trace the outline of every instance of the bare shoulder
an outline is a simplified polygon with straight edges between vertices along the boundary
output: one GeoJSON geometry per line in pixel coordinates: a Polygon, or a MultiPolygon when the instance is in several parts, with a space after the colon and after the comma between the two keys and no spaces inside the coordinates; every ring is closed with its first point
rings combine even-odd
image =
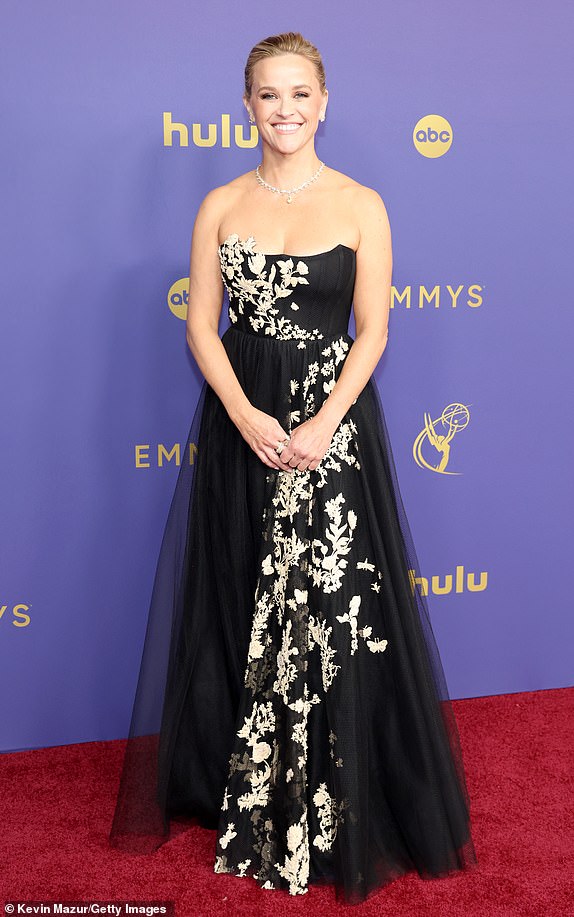
{"type": "Polygon", "coordinates": [[[380,194],[373,188],[357,183],[357,187],[354,189],[353,210],[360,233],[359,250],[364,252],[379,253],[384,250],[390,253],[392,245],[390,222],[385,204],[380,194]]]}
{"type": "Polygon", "coordinates": [[[368,227],[370,223],[388,223],[388,216],[386,207],[382,197],[376,189],[354,181],[351,190],[354,211],[361,225],[368,227]]]}
{"type": "Polygon", "coordinates": [[[213,188],[205,195],[197,212],[216,218],[221,217],[238,196],[244,193],[250,182],[251,172],[246,172],[224,184],[213,188]]]}
{"type": "Polygon", "coordinates": [[[338,194],[345,195],[349,203],[353,200],[356,193],[362,186],[350,176],[338,170],[330,168],[328,173],[330,185],[330,190],[334,191],[338,194]]]}
{"type": "Polygon", "coordinates": [[[390,241],[390,227],[387,210],[384,202],[378,191],[357,181],[350,176],[336,170],[331,170],[333,186],[340,193],[344,194],[347,199],[345,206],[353,215],[359,230],[361,239],[378,234],[379,241],[384,238],[390,241]]]}
{"type": "Polygon", "coordinates": [[[383,200],[377,191],[357,181],[350,176],[344,173],[334,169],[330,169],[331,180],[335,189],[343,192],[353,199],[360,205],[368,206],[369,204],[376,207],[377,205],[384,207],[383,200]]]}
{"type": "Polygon", "coordinates": [[[227,213],[233,208],[244,193],[249,184],[250,173],[247,172],[222,185],[215,187],[208,191],[202,200],[196,214],[193,233],[194,237],[201,240],[202,247],[217,247],[220,226],[227,213]]]}
{"type": "Polygon", "coordinates": [[[393,261],[391,230],[385,203],[377,190],[350,179],[347,186],[349,195],[349,208],[359,232],[359,242],[356,252],[356,274],[353,301],[356,328],[359,335],[365,328],[385,341],[388,336],[388,323],[390,310],[393,261]]]}

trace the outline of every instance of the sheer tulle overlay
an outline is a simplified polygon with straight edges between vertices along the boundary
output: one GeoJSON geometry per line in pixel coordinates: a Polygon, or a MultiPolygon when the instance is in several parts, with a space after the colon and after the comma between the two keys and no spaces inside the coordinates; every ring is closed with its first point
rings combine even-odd
{"type": "MultiPolygon", "coordinates": [[[[216,830],[213,872],[253,878],[263,887],[303,895],[313,883],[333,883],[338,900],[354,904],[405,872],[416,870],[422,878],[442,877],[477,864],[470,828],[470,809],[457,728],[426,604],[414,582],[419,567],[401,496],[378,388],[372,378],[343,418],[323,459],[315,471],[280,472],[262,463],[241,436],[212,388],[204,382],[191,424],[184,461],[179,472],[159,556],[131,722],[110,838],[111,845],[132,853],[150,853],[170,839],[173,817],[216,830]]],[[[250,403],[276,417],[287,431],[314,415],[335,384],[353,341],[348,332],[356,264],[354,251],[343,245],[313,256],[259,254],[253,236],[243,241],[234,233],[219,247],[222,275],[229,294],[230,325],[221,340],[250,403]]]]}

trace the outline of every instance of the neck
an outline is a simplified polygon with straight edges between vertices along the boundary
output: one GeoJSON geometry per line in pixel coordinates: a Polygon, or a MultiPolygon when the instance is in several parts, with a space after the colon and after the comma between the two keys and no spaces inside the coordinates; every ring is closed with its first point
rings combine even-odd
{"type": "Polygon", "coordinates": [[[292,154],[285,154],[272,150],[264,150],[259,171],[262,178],[269,184],[286,189],[296,187],[311,178],[320,166],[321,161],[313,149],[309,151],[300,150],[292,154]]]}

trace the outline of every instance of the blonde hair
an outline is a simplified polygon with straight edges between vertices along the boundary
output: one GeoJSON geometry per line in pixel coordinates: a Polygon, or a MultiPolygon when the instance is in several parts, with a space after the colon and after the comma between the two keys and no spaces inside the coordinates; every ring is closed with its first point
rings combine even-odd
{"type": "Polygon", "coordinates": [[[253,81],[253,73],[256,63],[264,58],[282,55],[289,53],[300,54],[306,58],[313,64],[320,87],[320,92],[324,92],[326,87],[324,66],[320,52],[314,45],[297,32],[287,32],[268,37],[256,44],[250,51],[245,68],[245,95],[247,99],[251,96],[253,81]]]}

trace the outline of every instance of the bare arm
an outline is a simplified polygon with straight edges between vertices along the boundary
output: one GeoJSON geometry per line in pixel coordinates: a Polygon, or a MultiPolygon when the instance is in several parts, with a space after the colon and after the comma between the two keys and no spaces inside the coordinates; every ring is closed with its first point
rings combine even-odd
{"type": "Polygon", "coordinates": [[[189,298],[186,331],[187,343],[205,379],[221,400],[230,418],[248,444],[263,462],[270,467],[287,470],[287,463],[274,451],[278,442],[286,439],[288,435],[276,418],[261,411],[251,404],[241,386],[219,335],[219,323],[223,300],[223,289],[218,250],[218,232],[221,210],[226,200],[223,188],[214,188],[204,199],[197,213],[191,240],[189,298]]]}
{"type": "Polygon", "coordinates": [[[223,300],[223,282],[221,277],[218,250],[219,207],[221,203],[221,188],[216,188],[209,192],[199,208],[192,233],[190,265],[189,301],[186,328],[187,343],[205,379],[218,395],[234,424],[247,412],[251,405],[241,387],[220,338],[218,330],[223,300]]]}
{"type": "Polygon", "coordinates": [[[363,188],[358,199],[357,216],[360,228],[361,238],[357,254],[357,267],[354,296],[354,308],[356,336],[336,383],[318,413],[335,429],[350,406],[364,388],[384,352],[388,336],[392,266],[392,246],[390,226],[385,206],[378,193],[371,189],[363,188]]]}
{"type": "Polygon", "coordinates": [[[292,431],[290,444],[282,451],[282,458],[301,470],[309,469],[314,470],[324,455],[340,422],[351,405],[365,387],[385,348],[388,337],[392,264],[391,232],[385,206],[377,192],[368,188],[361,188],[357,196],[356,216],[360,229],[360,241],[358,249],[354,296],[356,335],[335,385],[317,413],[292,431]]]}

